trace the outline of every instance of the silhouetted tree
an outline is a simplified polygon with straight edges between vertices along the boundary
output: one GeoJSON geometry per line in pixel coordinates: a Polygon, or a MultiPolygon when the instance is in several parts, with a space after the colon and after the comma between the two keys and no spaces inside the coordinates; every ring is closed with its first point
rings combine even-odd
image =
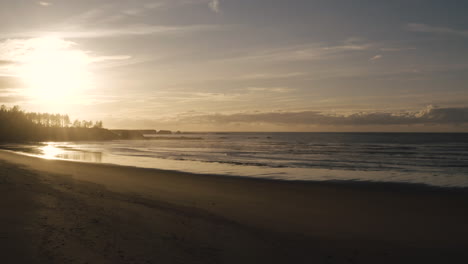
{"type": "Polygon", "coordinates": [[[103,122],[101,121],[96,121],[94,127],[95,128],[103,128],[103,122]]]}
{"type": "MultiPolygon", "coordinates": [[[[90,135],[100,135],[101,138],[111,138],[112,136],[110,132],[106,133],[96,134],[100,131],[95,131],[95,134],[82,132],[78,133],[71,130],[67,130],[71,124],[69,115],[45,113],[25,112],[18,106],[14,106],[9,108],[4,105],[0,105],[0,141],[38,140],[46,140],[65,136],[68,138],[72,137],[83,138],[83,135],[88,135],[87,137],[91,137],[90,135]],[[72,132],[72,136],[68,135],[72,132]]],[[[102,121],[98,121],[94,122],[85,120],[81,121],[77,119],[73,123],[71,129],[77,128],[81,129],[86,128],[95,128],[102,129],[102,121]]],[[[84,130],[74,130],[77,131],[86,131],[84,130]]]]}

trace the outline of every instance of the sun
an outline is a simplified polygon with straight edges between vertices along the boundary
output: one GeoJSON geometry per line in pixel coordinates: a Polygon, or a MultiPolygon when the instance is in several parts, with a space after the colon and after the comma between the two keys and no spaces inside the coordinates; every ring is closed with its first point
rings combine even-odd
{"type": "Polygon", "coordinates": [[[74,98],[84,90],[91,88],[92,84],[92,76],[89,67],[91,60],[87,53],[78,49],[74,48],[75,44],[60,38],[52,37],[44,37],[40,38],[32,39],[24,46],[24,51],[21,55],[20,63],[17,69],[17,73],[26,85],[26,95],[38,101],[49,101],[66,103],[74,98]]]}

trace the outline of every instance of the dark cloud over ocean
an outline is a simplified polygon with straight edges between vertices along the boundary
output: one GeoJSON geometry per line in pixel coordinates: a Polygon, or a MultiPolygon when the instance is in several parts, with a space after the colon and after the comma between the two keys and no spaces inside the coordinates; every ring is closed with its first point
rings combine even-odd
{"type": "Polygon", "coordinates": [[[441,108],[429,106],[425,109],[417,112],[401,112],[397,113],[385,112],[362,112],[345,115],[332,115],[316,111],[288,112],[270,112],[248,113],[239,113],[227,115],[225,114],[214,114],[185,117],[179,121],[194,123],[228,124],[229,123],[260,123],[302,125],[350,125],[354,126],[359,125],[408,125],[431,124],[464,124],[468,123],[468,107],[462,107],[458,108],[452,107],[441,108]]]}

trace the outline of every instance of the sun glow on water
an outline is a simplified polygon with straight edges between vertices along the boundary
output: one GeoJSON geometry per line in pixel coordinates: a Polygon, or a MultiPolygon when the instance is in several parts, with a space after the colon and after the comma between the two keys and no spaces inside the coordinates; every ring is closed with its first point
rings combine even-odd
{"type": "Polygon", "coordinates": [[[49,144],[45,146],[40,148],[40,150],[42,153],[42,157],[46,159],[53,159],[57,158],[57,156],[63,152],[61,149],[49,144]]]}

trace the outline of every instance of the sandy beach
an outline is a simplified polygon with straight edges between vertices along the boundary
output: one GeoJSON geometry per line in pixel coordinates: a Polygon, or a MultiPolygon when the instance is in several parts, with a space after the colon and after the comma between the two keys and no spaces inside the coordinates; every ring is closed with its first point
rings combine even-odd
{"type": "Polygon", "coordinates": [[[411,185],[291,182],[204,175],[101,164],[94,164],[57,160],[46,160],[0,150],[0,258],[2,263],[460,263],[468,257],[468,194],[465,190],[452,190],[411,185]]]}

